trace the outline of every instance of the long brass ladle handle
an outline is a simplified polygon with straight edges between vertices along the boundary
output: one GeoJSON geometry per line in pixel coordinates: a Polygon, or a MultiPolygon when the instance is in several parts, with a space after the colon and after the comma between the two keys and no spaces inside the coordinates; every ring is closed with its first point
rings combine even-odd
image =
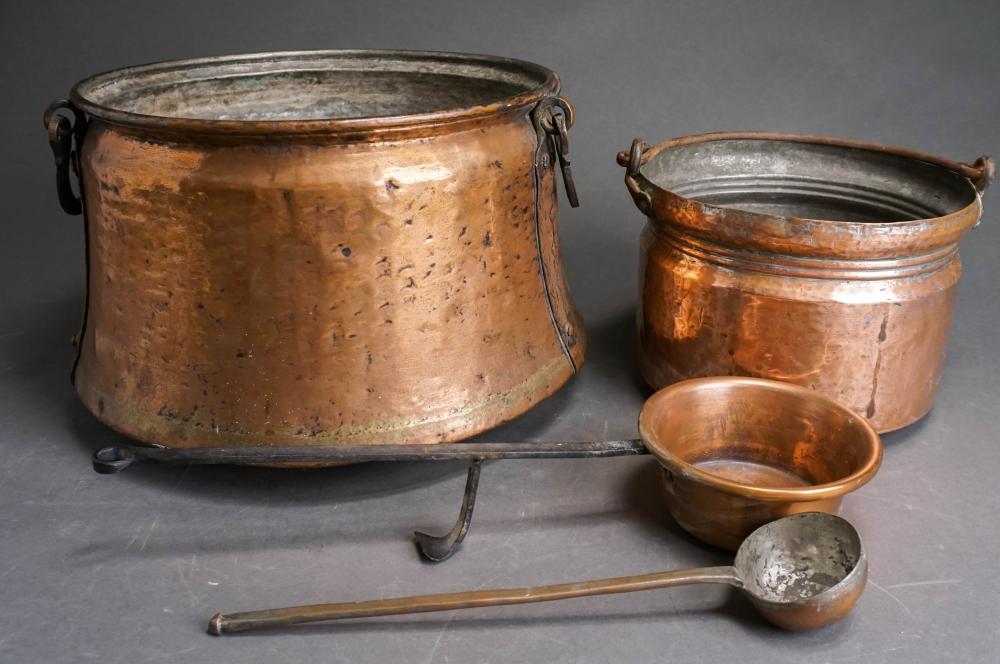
{"type": "Polygon", "coordinates": [[[228,614],[217,613],[210,621],[209,632],[218,635],[226,633],[312,622],[342,619],[407,614],[550,601],[597,595],[623,593],[702,583],[722,583],[742,588],[742,582],[733,566],[719,566],[586,581],[542,586],[435,594],[377,600],[310,605],[228,614]]]}

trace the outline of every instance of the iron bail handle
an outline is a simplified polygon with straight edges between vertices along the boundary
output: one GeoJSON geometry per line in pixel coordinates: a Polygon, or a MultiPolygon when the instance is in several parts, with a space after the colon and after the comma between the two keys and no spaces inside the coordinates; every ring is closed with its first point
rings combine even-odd
{"type": "Polygon", "coordinates": [[[906,156],[938,166],[954,172],[968,179],[981,196],[996,178],[996,163],[990,155],[982,155],[971,163],[959,162],[947,159],[926,153],[908,150],[902,148],[893,150],[898,154],[906,156]]]}
{"type": "Polygon", "coordinates": [[[858,147],[889,152],[935,165],[951,171],[968,179],[981,196],[996,177],[996,163],[990,155],[982,155],[971,163],[959,162],[923,152],[902,148],[880,146],[860,141],[839,141],[849,147],[858,147]]]}
{"type": "Polygon", "coordinates": [[[969,166],[976,171],[975,178],[969,178],[979,193],[983,194],[996,178],[997,167],[995,162],[991,156],[987,155],[982,155],[974,162],[969,166]]]}
{"type": "Polygon", "coordinates": [[[86,116],[70,101],[61,99],[51,103],[43,115],[43,121],[46,128],[56,167],[56,186],[60,205],[67,214],[80,215],[83,210],[79,162],[79,152],[86,126],[86,116]],[[77,180],[77,190],[79,194],[75,192],[71,183],[71,169],[77,180]]]}

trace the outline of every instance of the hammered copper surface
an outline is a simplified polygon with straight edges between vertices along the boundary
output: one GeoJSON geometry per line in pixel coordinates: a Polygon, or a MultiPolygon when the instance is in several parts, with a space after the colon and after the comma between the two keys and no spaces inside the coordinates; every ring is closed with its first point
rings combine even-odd
{"type": "Polygon", "coordinates": [[[745,375],[782,380],[818,390],[866,416],[880,432],[897,429],[922,417],[931,407],[940,378],[961,266],[957,242],[979,221],[982,210],[979,188],[986,187],[993,173],[992,161],[985,157],[972,165],[954,163],[895,148],[809,136],[723,133],[677,139],[638,151],[626,183],[648,221],[642,233],[638,319],[641,373],[656,388],[687,378],[714,375],[745,375]]]}
{"type": "MultiPolygon", "coordinates": [[[[434,103],[454,103],[446,74],[466,56],[361,52],[360,69],[384,56],[407,64],[427,97],[393,102],[397,88],[382,90],[361,71],[350,74],[361,105],[310,105],[290,97],[288,118],[281,115],[280,96],[269,96],[255,112],[229,87],[234,102],[204,92],[158,93],[148,102],[109,95],[120,107],[105,109],[80,94],[100,87],[81,83],[73,100],[91,115],[80,157],[89,241],[89,308],[74,383],[84,403],[107,424],[141,441],[177,447],[355,443],[430,443],[463,438],[520,414],[561,386],[583,361],[585,338],[566,287],[559,258],[555,184],[550,161],[535,163],[546,148],[529,114],[541,100],[558,93],[556,75],[532,65],[522,76],[538,86],[520,88],[506,80],[521,63],[468,58],[477,67],[503,69],[501,83],[466,83],[459,98],[476,106],[438,111],[434,103]],[[353,111],[408,113],[367,118],[348,115],[353,111]],[[520,96],[490,98],[499,91],[520,96]]],[[[306,57],[308,66],[343,53],[275,54],[272,60],[306,57]]],[[[129,69],[122,77],[97,76],[97,82],[129,80],[129,69]]]]}
{"type": "Polygon", "coordinates": [[[818,392],[784,382],[744,377],[714,377],[687,380],[658,391],[645,403],[639,417],[639,433],[648,450],[661,462],[668,510],[679,525],[695,537],[719,547],[735,550],[753,530],[777,518],[801,512],[837,513],[843,496],[861,487],[877,473],[883,455],[879,436],[865,419],[818,392]]]}

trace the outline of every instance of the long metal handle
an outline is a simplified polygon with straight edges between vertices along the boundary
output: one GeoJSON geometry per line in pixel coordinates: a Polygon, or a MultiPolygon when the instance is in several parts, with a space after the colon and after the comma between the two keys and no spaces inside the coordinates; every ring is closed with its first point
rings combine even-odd
{"type": "Polygon", "coordinates": [[[475,504],[482,461],[501,459],[590,458],[642,455],[648,452],[640,439],[609,441],[547,441],[528,443],[473,443],[362,445],[318,445],[310,446],[178,449],[125,444],[112,445],[95,451],[92,460],[94,470],[102,475],[121,472],[140,460],[172,464],[249,464],[332,463],[378,461],[420,461],[467,460],[471,462],[461,509],[456,523],[448,533],[436,535],[418,531],[414,533],[418,549],[425,559],[439,563],[453,555],[469,530],[475,504]]]}
{"type": "Polygon", "coordinates": [[[167,448],[138,445],[120,444],[99,449],[93,454],[93,465],[96,472],[104,474],[118,473],[139,460],[176,464],[260,464],[387,461],[422,461],[496,459],[585,458],[637,455],[646,454],[646,450],[640,439],[609,441],[554,441],[506,443],[472,443],[361,445],[264,446],[237,448],[167,448]]]}
{"type": "Polygon", "coordinates": [[[217,613],[210,621],[209,632],[218,635],[234,632],[304,623],[342,619],[407,614],[560,600],[587,596],[623,593],[702,583],[722,583],[742,588],[742,582],[733,566],[719,566],[551,585],[530,587],[435,594],[378,600],[310,605],[228,614],[217,613]]]}

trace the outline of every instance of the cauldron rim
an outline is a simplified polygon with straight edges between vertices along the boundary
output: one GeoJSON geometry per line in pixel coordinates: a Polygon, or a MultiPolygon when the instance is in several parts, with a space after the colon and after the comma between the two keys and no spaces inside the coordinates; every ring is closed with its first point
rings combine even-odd
{"type": "Polygon", "coordinates": [[[180,133],[245,135],[324,134],[354,133],[453,124],[528,108],[547,96],[558,93],[560,85],[558,75],[548,68],[523,60],[487,55],[427,51],[361,49],[326,49],[253,53],[157,62],[112,70],[89,77],[77,83],[71,91],[71,100],[89,115],[111,123],[180,133]],[[269,77],[292,74],[328,74],[346,71],[396,73],[401,75],[441,77],[496,85],[501,94],[471,96],[468,103],[411,112],[312,117],[300,114],[282,118],[197,117],[161,110],[146,112],[134,110],[134,104],[123,103],[120,97],[141,98],[145,90],[154,87],[220,83],[253,76],[269,77]]]}

